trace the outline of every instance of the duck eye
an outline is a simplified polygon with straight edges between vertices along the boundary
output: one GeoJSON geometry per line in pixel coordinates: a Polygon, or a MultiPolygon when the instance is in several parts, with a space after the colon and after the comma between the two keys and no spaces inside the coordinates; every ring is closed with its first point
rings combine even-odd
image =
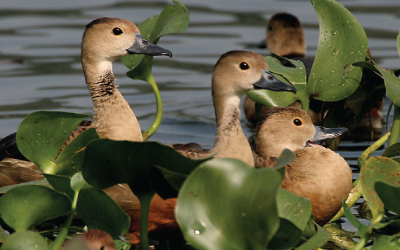
{"type": "Polygon", "coordinates": [[[272,25],[268,25],[267,29],[268,27],[268,31],[272,31],[273,30],[273,26],[272,25]]]}
{"type": "Polygon", "coordinates": [[[240,63],[240,67],[242,70],[246,70],[250,68],[247,62],[242,62],[240,63]]]}
{"type": "Polygon", "coordinates": [[[301,119],[299,118],[295,118],[293,121],[293,123],[297,126],[301,126],[303,123],[301,119]]]}
{"type": "Polygon", "coordinates": [[[101,246],[100,250],[104,250],[105,248],[105,246],[101,246]]]}
{"type": "Polygon", "coordinates": [[[112,28],[114,29],[112,30],[114,35],[121,35],[123,32],[121,28],[117,27],[114,27],[116,28],[112,28]]]}

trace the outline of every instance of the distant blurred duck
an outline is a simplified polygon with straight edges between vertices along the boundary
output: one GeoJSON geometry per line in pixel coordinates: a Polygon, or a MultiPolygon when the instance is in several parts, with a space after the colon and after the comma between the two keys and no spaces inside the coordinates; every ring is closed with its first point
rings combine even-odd
{"type": "MultiPolygon", "coordinates": [[[[266,37],[257,45],[261,48],[268,48],[271,54],[273,53],[290,59],[299,60],[303,62],[306,68],[307,76],[310,73],[314,59],[313,57],[306,57],[306,43],[302,24],[300,22],[296,17],[288,13],[277,13],[268,20],[266,37]]],[[[243,107],[246,117],[246,119],[253,123],[257,123],[257,119],[255,111],[255,102],[246,97],[243,107]]],[[[312,117],[314,124],[320,124],[321,120],[319,115],[311,110],[309,112],[312,117]]],[[[300,102],[296,102],[290,106],[301,108],[300,102]]],[[[262,114],[266,112],[266,108],[263,108],[262,114]]]]}
{"type": "Polygon", "coordinates": [[[311,142],[336,137],[348,130],[343,128],[329,129],[314,126],[309,115],[304,110],[288,107],[276,107],[268,110],[263,119],[258,125],[255,137],[255,148],[256,152],[259,156],[255,155],[256,164],[263,167],[268,166],[273,166],[276,160],[285,148],[289,149],[296,154],[296,158],[293,162],[286,166],[286,173],[283,181],[281,187],[298,195],[309,199],[312,205],[312,211],[318,224],[323,225],[329,221],[340,209],[342,205],[342,201],[347,198],[352,186],[352,172],[347,162],[338,154],[331,150],[311,142]]]}
{"type": "Polygon", "coordinates": [[[239,159],[254,167],[253,158],[251,148],[241,126],[240,119],[240,100],[247,91],[261,88],[276,91],[285,91],[296,92],[295,88],[276,79],[268,70],[268,65],[262,56],[254,52],[237,50],[228,52],[222,55],[215,66],[212,78],[212,93],[217,125],[216,136],[214,146],[210,151],[194,150],[188,149],[180,144],[172,146],[186,156],[193,158],[201,158],[214,155],[219,158],[227,157],[239,159]]]}
{"type": "Polygon", "coordinates": [[[116,250],[115,245],[111,236],[107,233],[101,230],[97,229],[93,229],[86,232],[82,233],[84,234],[74,236],[73,238],[67,241],[62,250],[116,250]]]}

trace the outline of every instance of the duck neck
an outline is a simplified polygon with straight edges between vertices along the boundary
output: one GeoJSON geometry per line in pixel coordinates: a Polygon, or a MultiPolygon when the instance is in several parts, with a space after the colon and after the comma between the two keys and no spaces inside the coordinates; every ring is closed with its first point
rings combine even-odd
{"type": "Polygon", "coordinates": [[[233,96],[229,98],[218,98],[213,92],[213,97],[216,116],[217,128],[215,141],[213,149],[210,152],[210,154],[217,154],[216,157],[220,158],[224,158],[226,157],[239,159],[252,166],[254,166],[254,159],[250,145],[243,131],[240,121],[240,96],[233,96]]]}
{"type": "Polygon", "coordinates": [[[139,123],[131,108],[118,89],[112,69],[112,61],[100,62],[94,62],[88,59],[83,58],[82,61],[86,82],[92,98],[94,114],[94,119],[92,125],[94,127],[101,138],[107,138],[115,140],[121,140],[142,141],[142,137],[139,123]]]}

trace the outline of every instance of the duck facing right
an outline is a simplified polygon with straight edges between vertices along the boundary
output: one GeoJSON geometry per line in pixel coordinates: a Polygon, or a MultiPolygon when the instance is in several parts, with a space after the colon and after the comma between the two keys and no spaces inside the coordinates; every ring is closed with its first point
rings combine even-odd
{"type": "Polygon", "coordinates": [[[310,200],[316,223],[323,225],[330,221],[341,208],[343,200],[347,198],[352,187],[352,172],[347,162],[337,153],[329,149],[311,142],[314,141],[332,138],[341,134],[347,129],[340,128],[328,129],[314,126],[310,116],[303,110],[290,107],[275,107],[268,110],[261,122],[258,125],[255,138],[255,147],[256,153],[263,158],[256,156],[256,164],[265,161],[267,166],[272,167],[282,152],[285,148],[289,149],[295,153],[296,159],[286,166],[285,176],[281,184],[281,187],[295,194],[306,198],[310,200]]]}

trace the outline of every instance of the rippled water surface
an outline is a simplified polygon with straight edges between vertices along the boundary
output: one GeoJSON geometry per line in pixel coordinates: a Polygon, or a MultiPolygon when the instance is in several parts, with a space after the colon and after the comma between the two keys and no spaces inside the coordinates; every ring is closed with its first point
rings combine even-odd
{"type": "MultiPolygon", "coordinates": [[[[85,113],[92,113],[91,100],[85,84],[80,63],[80,42],[85,25],[93,19],[104,16],[124,18],[138,23],[153,15],[159,14],[170,1],[122,1],[100,0],[95,1],[83,0],[56,1],[52,0],[1,0],[0,5],[0,138],[15,131],[23,118],[28,114],[37,110],[55,110],[85,113]]],[[[252,50],[266,56],[269,50],[257,49],[256,44],[265,36],[265,24],[269,17],[275,13],[283,11],[292,13],[298,17],[304,26],[307,43],[307,54],[311,56],[315,55],[319,36],[317,15],[309,1],[257,0],[236,1],[192,0],[181,0],[191,12],[190,26],[185,34],[167,35],[158,44],[173,51],[173,59],[156,57],[153,71],[163,99],[165,112],[161,127],[152,139],[168,144],[173,143],[195,141],[207,148],[212,147],[216,128],[210,90],[212,69],[221,54],[229,50],[240,49],[252,50]]],[[[400,25],[400,2],[396,0],[377,1],[373,0],[361,0],[357,1],[339,1],[351,11],[366,30],[372,55],[376,63],[385,68],[400,68],[400,61],[396,47],[396,38],[400,25]]],[[[155,101],[151,87],[145,82],[131,80],[125,76],[127,69],[119,60],[114,67],[120,89],[139,119],[142,129],[146,129],[152,122],[155,109],[155,101]]],[[[356,161],[363,149],[372,143],[367,141],[359,142],[345,141],[341,146],[347,146],[339,152],[356,168],[356,161]]],[[[246,134],[250,135],[252,130],[243,119],[246,134]]]]}

